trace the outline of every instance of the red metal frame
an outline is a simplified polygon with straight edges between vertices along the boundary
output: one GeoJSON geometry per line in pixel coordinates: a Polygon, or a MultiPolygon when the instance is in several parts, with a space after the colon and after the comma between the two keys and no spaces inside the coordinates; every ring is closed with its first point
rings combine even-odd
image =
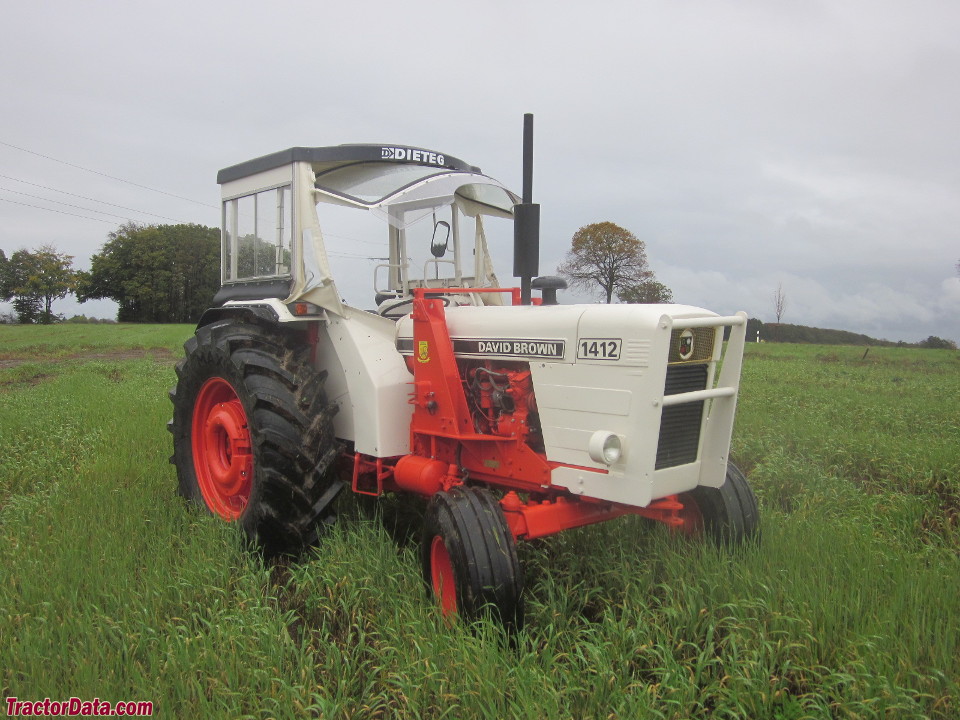
{"type": "Polygon", "coordinates": [[[412,318],[413,322],[414,392],[411,400],[414,410],[411,426],[411,449],[414,454],[424,455],[463,469],[471,478],[522,490],[539,491],[550,484],[551,468],[545,457],[535,452],[526,442],[522,434],[511,436],[476,433],[464,391],[463,378],[455,357],[446,322],[443,301],[430,295],[427,289],[415,289],[412,318]]]}
{"type": "Polygon", "coordinates": [[[374,458],[358,453],[353,453],[352,488],[353,492],[364,495],[379,496],[384,492],[384,481],[389,479],[392,475],[392,468],[385,465],[383,458],[374,458]],[[370,478],[372,476],[373,488],[363,486],[361,478],[370,478]]]}
{"type": "Polygon", "coordinates": [[[435,535],[431,543],[430,558],[432,585],[435,595],[440,601],[441,610],[444,616],[456,615],[458,603],[456,584],[452,563],[443,538],[439,535],[435,535]]]}
{"type": "Polygon", "coordinates": [[[640,508],[568,498],[562,494],[551,501],[522,501],[516,493],[511,491],[506,494],[500,502],[512,534],[518,539],[532,539],[546,536],[566,530],[593,524],[629,514],[639,515],[665,524],[675,529],[683,529],[686,519],[683,514],[684,506],[675,495],[654,501],[648,507],[640,508]]]}

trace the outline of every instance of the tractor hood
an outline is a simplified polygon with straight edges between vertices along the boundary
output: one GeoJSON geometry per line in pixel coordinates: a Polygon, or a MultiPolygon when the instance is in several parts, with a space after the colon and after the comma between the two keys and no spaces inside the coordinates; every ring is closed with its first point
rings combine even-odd
{"type": "MultiPolygon", "coordinates": [[[[715,313],[694,306],[678,305],[623,305],[579,305],[476,307],[448,307],[445,313],[455,355],[462,358],[493,359],[504,361],[541,361],[558,363],[593,362],[608,362],[619,365],[645,366],[649,360],[649,338],[665,318],[674,321],[684,319],[717,317],[715,313]]],[[[414,354],[413,321],[408,314],[397,323],[397,350],[406,355],[414,354]]]]}

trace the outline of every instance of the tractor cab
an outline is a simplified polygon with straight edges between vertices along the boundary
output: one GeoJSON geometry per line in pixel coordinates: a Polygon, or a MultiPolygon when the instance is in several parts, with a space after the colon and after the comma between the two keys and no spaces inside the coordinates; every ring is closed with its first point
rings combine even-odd
{"type": "MultiPolygon", "coordinates": [[[[410,146],[345,145],[319,148],[294,148],[223,169],[218,176],[223,198],[223,284],[216,303],[273,297],[288,304],[305,301],[339,314],[343,300],[334,283],[327,253],[343,247],[344,241],[326,242],[321,227],[329,214],[342,207],[365,210],[384,222],[386,253],[374,267],[371,280],[378,315],[395,319],[410,312],[414,288],[498,288],[488,247],[485,218],[513,219],[513,208],[520,199],[498,181],[453,156],[410,146]]],[[[457,294],[447,301],[454,304],[502,304],[497,293],[457,294]]]]}

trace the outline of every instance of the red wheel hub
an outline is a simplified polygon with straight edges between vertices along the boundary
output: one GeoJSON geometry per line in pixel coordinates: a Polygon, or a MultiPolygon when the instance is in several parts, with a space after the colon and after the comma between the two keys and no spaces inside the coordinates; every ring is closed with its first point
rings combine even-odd
{"type": "Polygon", "coordinates": [[[434,592],[440,604],[444,616],[454,615],[457,611],[457,602],[455,580],[451,560],[442,537],[438,535],[433,537],[431,544],[430,555],[432,582],[434,592]]]}
{"type": "Polygon", "coordinates": [[[253,464],[252,446],[246,414],[239,398],[232,385],[222,378],[216,377],[207,380],[200,389],[194,405],[191,437],[195,472],[201,493],[210,510],[226,520],[237,520],[248,504],[252,484],[253,464]]]}

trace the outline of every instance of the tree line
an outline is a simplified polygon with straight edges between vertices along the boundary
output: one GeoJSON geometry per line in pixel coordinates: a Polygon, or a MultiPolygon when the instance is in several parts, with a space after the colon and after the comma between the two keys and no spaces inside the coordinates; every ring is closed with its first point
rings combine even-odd
{"type": "Polygon", "coordinates": [[[130,222],[108,234],[108,240],[92,258],[90,271],[79,271],[73,268],[73,257],[61,252],[52,244],[46,244],[34,250],[20,249],[8,257],[0,248],[0,298],[12,303],[17,322],[28,324],[46,324],[62,321],[63,317],[53,312],[52,303],[73,292],[80,303],[95,299],[111,299],[119,304],[117,320],[121,322],[195,323],[211,302],[220,285],[220,229],[194,224],[160,225],[143,225],[130,222]]]}
{"type": "Polygon", "coordinates": [[[827,329],[801,325],[782,323],[767,323],[755,318],[750,318],[747,323],[746,336],[748,343],[759,339],[765,342],[776,342],[809,344],[884,347],[915,347],[927,349],[957,349],[957,345],[952,341],[934,335],[916,343],[898,342],[874,338],[867,335],[843,330],[827,329]]]}
{"type": "Polygon", "coordinates": [[[129,222],[108,235],[108,240],[99,253],[92,257],[90,272],[79,273],[76,294],[80,302],[92,299],[112,299],[118,303],[118,322],[179,323],[196,322],[204,310],[210,306],[213,297],[220,286],[220,229],[192,224],[144,226],[129,222]]]}

